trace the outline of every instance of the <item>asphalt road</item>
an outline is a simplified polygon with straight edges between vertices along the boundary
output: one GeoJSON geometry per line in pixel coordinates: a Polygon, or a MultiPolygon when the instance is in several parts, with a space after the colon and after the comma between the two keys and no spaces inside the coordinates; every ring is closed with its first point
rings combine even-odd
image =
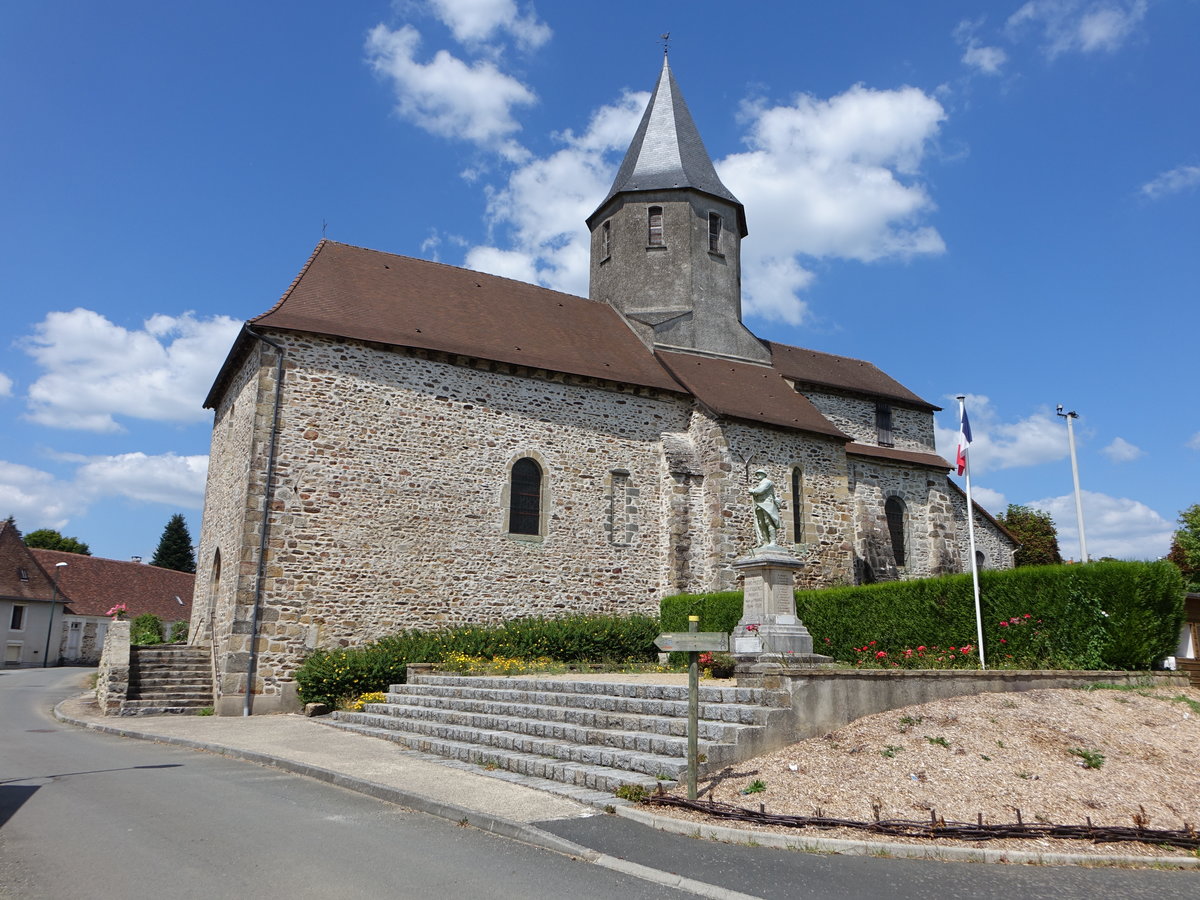
{"type": "Polygon", "coordinates": [[[50,712],[55,702],[79,690],[88,670],[48,669],[0,671],[0,897],[9,898],[284,898],[573,898],[667,898],[687,895],[647,882],[307,779],[203,753],[84,731],[55,721],[50,712]]]}

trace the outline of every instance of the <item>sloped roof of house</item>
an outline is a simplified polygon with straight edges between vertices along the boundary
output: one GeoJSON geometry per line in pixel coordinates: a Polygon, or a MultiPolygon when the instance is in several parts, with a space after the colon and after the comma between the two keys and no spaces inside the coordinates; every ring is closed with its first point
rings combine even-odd
{"type": "Polygon", "coordinates": [[[30,552],[46,570],[52,570],[59,561],[68,563],[58,573],[60,591],[69,598],[67,613],[84,616],[104,616],[116,603],[126,603],[129,618],[150,612],[166,622],[190,619],[195,575],[131,561],[123,561],[50,550],[31,548],[30,552]]]}
{"type": "MultiPolygon", "coordinates": [[[[1010,531],[997,519],[976,501],[972,497],[972,505],[975,511],[981,515],[988,521],[1004,536],[1011,541],[1014,547],[1020,547],[1021,543],[1015,535],[1010,531]]],[[[959,494],[965,501],[966,497],[966,493],[956,482],[948,478],[947,481],[951,488],[959,494]]]]}
{"type": "Polygon", "coordinates": [[[18,529],[7,520],[0,520],[0,597],[20,601],[51,601],[64,599],[62,590],[56,595],[52,578],[29,549],[25,545],[18,529]]]}
{"type": "MultiPolygon", "coordinates": [[[[790,385],[787,380],[898,402],[929,411],[937,409],[867,362],[769,342],[774,366],[762,366],[689,353],[649,350],[611,305],[488,274],[323,240],[279,301],[266,312],[250,320],[250,326],[324,335],[393,346],[442,352],[691,395],[715,412],[846,440],[851,440],[790,385]]],[[[205,408],[215,408],[253,338],[243,330],[206,398],[205,408]]]]}

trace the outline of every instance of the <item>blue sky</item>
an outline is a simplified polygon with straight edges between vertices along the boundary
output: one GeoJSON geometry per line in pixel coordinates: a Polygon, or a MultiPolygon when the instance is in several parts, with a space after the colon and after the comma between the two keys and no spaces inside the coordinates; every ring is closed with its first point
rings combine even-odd
{"type": "Polygon", "coordinates": [[[8,8],[0,43],[0,296],[7,325],[0,365],[0,516],[14,514],[23,530],[54,526],[112,558],[151,555],[169,515],[182,511],[198,539],[211,414],[200,405],[240,323],[273,305],[321,238],[478,268],[586,295],[585,219],[605,193],[661,66],[660,33],[670,31],[671,64],[724,183],[746,204],[750,234],[744,245],[747,322],[761,337],[870,360],[938,406],[940,449],[952,454],[957,392],[970,395],[975,495],[997,513],[1009,502],[1036,504],[1055,515],[1065,556],[1078,556],[1065,426],[1054,404],[1075,410],[1089,552],[1142,559],[1165,554],[1178,510],[1200,500],[1200,416],[1195,398],[1196,286],[1200,279],[1200,68],[1194,55],[1200,8],[1196,0],[755,4],[743,15],[718,2],[515,3],[508,0],[420,0],[346,3],[204,3],[18,4],[8,8]]]}

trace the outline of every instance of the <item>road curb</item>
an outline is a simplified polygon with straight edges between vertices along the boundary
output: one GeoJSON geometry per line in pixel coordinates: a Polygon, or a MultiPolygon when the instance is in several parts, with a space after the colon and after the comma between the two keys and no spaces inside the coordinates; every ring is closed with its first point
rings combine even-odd
{"type": "Polygon", "coordinates": [[[638,807],[623,807],[615,809],[617,815],[666,832],[735,844],[753,844],[770,848],[845,855],[877,856],[962,862],[1015,863],[1093,867],[1134,865],[1141,867],[1192,869],[1200,868],[1200,859],[1185,857],[1161,857],[1077,854],[942,846],[927,846],[875,841],[863,841],[751,831],[727,826],[698,823],[655,814],[638,807]]]}

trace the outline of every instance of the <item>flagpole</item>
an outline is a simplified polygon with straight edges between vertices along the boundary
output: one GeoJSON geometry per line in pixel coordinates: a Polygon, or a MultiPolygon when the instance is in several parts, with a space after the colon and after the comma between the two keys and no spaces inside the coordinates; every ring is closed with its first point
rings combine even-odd
{"type": "MultiPolygon", "coordinates": [[[[970,471],[969,451],[964,449],[963,454],[965,462],[964,470],[966,491],[966,512],[969,540],[969,555],[972,577],[975,614],[977,629],[977,642],[981,669],[986,669],[986,664],[983,635],[979,584],[970,471]]],[[[965,419],[965,395],[959,395],[960,413],[960,423],[965,419]]]]}

